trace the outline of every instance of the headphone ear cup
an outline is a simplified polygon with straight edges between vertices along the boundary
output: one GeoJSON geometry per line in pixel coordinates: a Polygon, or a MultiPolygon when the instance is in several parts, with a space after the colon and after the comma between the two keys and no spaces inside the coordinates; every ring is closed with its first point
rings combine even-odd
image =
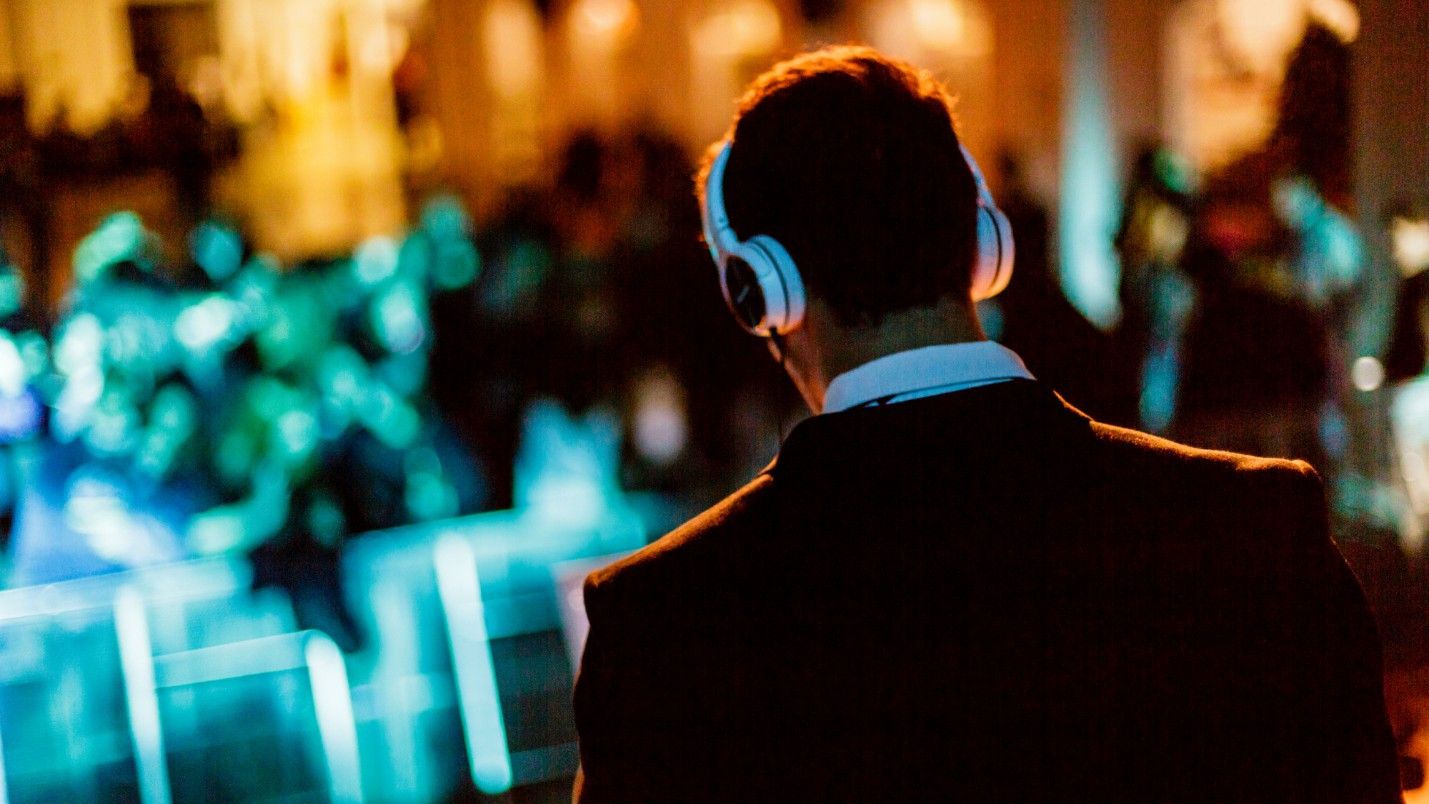
{"type": "Polygon", "coordinates": [[[1015,255],[1015,248],[1010,223],[1000,209],[995,206],[980,203],[978,207],[977,240],[977,252],[970,292],[973,301],[981,301],[992,298],[1004,290],[1010,281],[1015,255]]]}
{"type": "Polygon", "coordinates": [[[1010,281],[1014,260],[1014,243],[1010,222],[997,206],[977,161],[964,145],[960,144],[959,148],[972,175],[978,196],[977,252],[970,285],[970,297],[976,302],[991,298],[1004,290],[1010,281]]]}
{"type": "Polygon", "coordinates": [[[720,275],[723,293],[728,307],[740,325],[751,333],[760,334],[767,317],[767,299],[756,269],[742,257],[731,254],[724,262],[720,275]]]}
{"type": "Polygon", "coordinates": [[[756,235],[743,243],[741,251],[745,253],[757,253],[761,259],[750,263],[757,269],[768,268],[760,273],[760,280],[768,309],[764,335],[789,333],[800,325],[805,313],[806,301],[805,290],[801,275],[791,255],[777,239],[768,235],[756,235]]]}

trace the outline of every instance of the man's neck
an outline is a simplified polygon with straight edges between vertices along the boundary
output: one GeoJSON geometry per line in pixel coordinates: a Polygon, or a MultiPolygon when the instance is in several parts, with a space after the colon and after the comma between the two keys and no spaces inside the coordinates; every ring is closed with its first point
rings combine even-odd
{"type": "Polygon", "coordinates": [[[911,308],[886,315],[878,326],[843,329],[840,337],[824,339],[820,353],[822,373],[828,380],[859,366],[885,356],[928,346],[979,341],[987,339],[971,309],[946,301],[935,307],[911,308]]]}
{"type": "Polygon", "coordinates": [[[809,300],[804,325],[771,345],[771,351],[784,367],[812,412],[821,412],[828,385],[835,377],[859,366],[885,356],[929,346],[980,341],[985,339],[972,303],[945,300],[934,306],[907,309],[886,315],[877,326],[847,327],[840,324],[827,306],[816,296],[809,300]]]}

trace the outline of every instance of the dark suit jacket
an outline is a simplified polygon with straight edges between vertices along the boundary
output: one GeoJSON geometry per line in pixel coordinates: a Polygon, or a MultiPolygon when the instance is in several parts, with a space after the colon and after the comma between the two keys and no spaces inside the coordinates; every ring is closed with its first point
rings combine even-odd
{"type": "Polygon", "coordinates": [[[1397,758],[1383,703],[1379,644],[1362,592],[1330,538],[1321,482],[1308,464],[1197,450],[1089,420],[1039,383],[1018,381],[888,406],[813,417],[793,430],[773,465],[729,499],[639,553],[588,578],[585,593],[591,629],[574,698],[584,772],[576,791],[578,801],[791,801],[818,800],[1398,802],[1397,758]]]}

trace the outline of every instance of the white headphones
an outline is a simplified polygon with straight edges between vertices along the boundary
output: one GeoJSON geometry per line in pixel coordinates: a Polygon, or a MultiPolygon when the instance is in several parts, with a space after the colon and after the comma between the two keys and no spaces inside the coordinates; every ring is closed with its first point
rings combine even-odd
{"type": "MultiPolygon", "coordinates": [[[[768,235],[756,235],[741,241],[730,225],[723,197],[723,180],[733,142],[726,140],[712,165],[706,183],[702,214],[703,234],[716,265],[724,298],[740,325],[750,333],[764,337],[789,333],[801,324],[805,311],[806,295],[803,280],[791,256],[778,240],[768,235]]],[[[1011,277],[1014,254],[1012,231],[1007,218],[997,207],[973,155],[960,145],[963,155],[973,175],[978,193],[977,253],[970,290],[973,301],[988,300],[1005,289],[1011,277]]]]}

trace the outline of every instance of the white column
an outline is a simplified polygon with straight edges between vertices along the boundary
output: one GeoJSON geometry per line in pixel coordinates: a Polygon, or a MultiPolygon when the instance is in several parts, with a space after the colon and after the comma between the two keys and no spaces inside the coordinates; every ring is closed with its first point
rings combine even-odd
{"type": "Polygon", "coordinates": [[[1107,59],[1107,24],[1103,0],[1070,0],[1067,5],[1067,36],[1060,195],[1059,239],[1062,286],[1070,301],[1090,320],[1104,328],[1114,325],[1120,314],[1117,298],[1119,267],[1111,245],[1119,207],[1117,163],[1113,140],[1107,59]]]}

